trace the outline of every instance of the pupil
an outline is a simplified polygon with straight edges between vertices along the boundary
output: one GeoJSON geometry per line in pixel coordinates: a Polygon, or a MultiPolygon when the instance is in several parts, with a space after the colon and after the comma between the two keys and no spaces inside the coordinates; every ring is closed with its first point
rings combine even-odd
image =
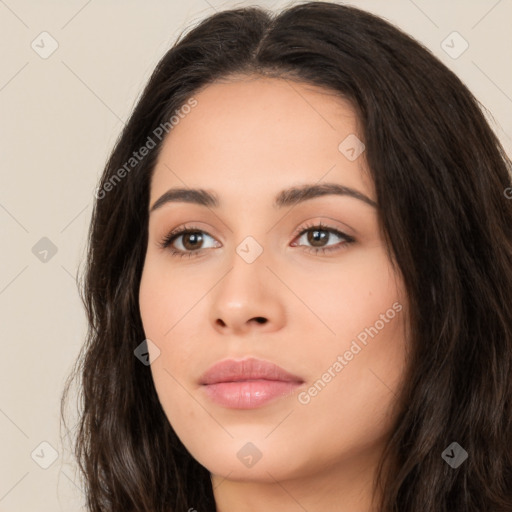
{"type": "Polygon", "coordinates": [[[193,233],[189,233],[184,237],[183,244],[187,249],[194,249],[197,245],[198,240],[200,242],[202,237],[200,233],[195,232],[193,233]],[[190,239],[192,243],[190,244],[190,239]]]}
{"type": "Polygon", "coordinates": [[[322,242],[328,237],[328,233],[326,231],[322,230],[314,230],[316,231],[311,231],[308,237],[308,242],[312,244],[313,245],[317,244],[322,246],[322,242]],[[319,244],[317,243],[320,242],[319,244]]]}

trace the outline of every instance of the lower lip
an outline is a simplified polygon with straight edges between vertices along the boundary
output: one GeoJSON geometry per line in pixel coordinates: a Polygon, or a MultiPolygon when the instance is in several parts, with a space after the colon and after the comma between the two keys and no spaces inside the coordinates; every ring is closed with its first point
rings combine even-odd
{"type": "Polygon", "coordinates": [[[301,384],[297,382],[292,382],[265,380],[255,380],[251,381],[226,382],[206,385],[204,387],[206,393],[211,400],[225,407],[236,409],[252,409],[263,405],[279,397],[283,397],[289,395],[298,388],[301,384]]]}

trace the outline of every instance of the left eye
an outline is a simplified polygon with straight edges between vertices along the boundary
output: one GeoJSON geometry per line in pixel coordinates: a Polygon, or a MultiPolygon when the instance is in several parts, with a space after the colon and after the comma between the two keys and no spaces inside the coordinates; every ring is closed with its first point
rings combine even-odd
{"type": "Polygon", "coordinates": [[[353,238],[333,228],[328,228],[320,226],[308,228],[301,232],[297,243],[291,245],[301,245],[300,241],[305,239],[308,243],[312,244],[312,249],[319,248],[329,247],[331,246],[324,243],[334,236],[333,235],[345,243],[349,243],[353,241],[353,238]]]}

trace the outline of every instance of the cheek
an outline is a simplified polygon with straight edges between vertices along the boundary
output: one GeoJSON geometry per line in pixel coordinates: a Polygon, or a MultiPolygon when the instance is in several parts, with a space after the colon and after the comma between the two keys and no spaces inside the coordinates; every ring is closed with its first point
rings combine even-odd
{"type": "Polygon", "coordinates": [[[323,418],[331,424],[344,429],[345,438],[359,439],[359,433],[372,433],[368,438],[377,437],[386,431],[389,425],[387,418],[400,387],[406,362],[405,322],[407,317],[407,305],[401,279],[395,275],[384,251],[377,247],[372,251],[359,254],[354,259],[346,258],[346,267],[322,276],[317,274],[314,280],[302,286],[301,294],[308,298],[308,304],[321,321],[312,321],[306,331],[313,332],[313,323],[317,326],[315,331],[324,333],[306,348],[311,366],[315,368],[311,386],[301,400],[310,417],[323,418]]]}
{"type": "Polygon", "coordinates": [[[187,320],[186,316],[199,302],[204,292],[205,284],[203,279],[186,277],[175,271],[171,273],[172,265],[170,265],[166,258],[152,256],[148,254],[141,278],[139,294],[139,304],[142,321],[146,335],[150,340],[152,336],[163,341],[170,339],[173,335],[187,320]]]}
{"type": "MultiPolygon", "coordinates": [[[[344,454],[346,458],[377,445],[388,436],[394,420],[394,406],[401,387],[406,366],[406,343],[403,327],[405,306],[381,329],[359,329],[360,319],[353,320],[348,327],[350,315],[345,325],[340,318],[337,324],[337,340],[329,346],[318,344],[314,352],[310,352],[310,359],[316,368],[316,374],[310,381],[310,386],[300,397],[300,408],[296,409],[294,431],[286,433],[291,437],[301,437],[301,447],[310,450],[308,456],[327,460],[334,454],[344,454]]],[[[387,310],[381,308],[373,309],[373,304],[371,310],[364,312],[368,320],[367,325],[372,328],[375,322],[374,313],[387,310]]]]}
{"type": "MultiPolygon", "coordinates": [[[[318,267],[307,271],[304,275],[313,275],[314,278],[295,280],[294,292],[302,298],[314,315],[308,315],[311,320],[310,329],[316,325],[315,331],[322,334],[322,338],[336,344],[340,349],[355,336],[378,323],[378,327],[381,327],[380,315],[389,311],[389,317],[401,316],[393,309],[393,304],[398,301],[404,307],[402,299],[403,293],[400,278],[394,274],[386,255],[381,247],[376,247],[371,250],[361,251],[345,258],[342,265],[318,267]]],[[[390,330],[387,321],[385,330],[390,330]]]]}
{"type": "Polygon", "coordinates": [[[183,291],[171,286],[169,279],[163,279],[161,274],[155,268],[148,265],[144,270],[140,285],[139,298],[140,313],[145,335],[149,339],[158,347],[158,358],[151,357],[150,369],[156,392],[168,419],[173,428],[180,430],[180,425],[190,426],[199,422],[195,415],[194,409],[190,407],[190,396],[184,389],[184,378],[190,368],[194,367],[198,352],[197,347],[193,347],[184,334],[183,328],[187,323],[186,313],[197,300],[192,287],[185,287],[183,291]],[[179,342],[172,342],[179,337],[179,342]]]}
{"type": "Polygon", "coordinates": [[[192,280],[181,282],[178,275],[171,280],[164,269],[150,260],[146,262],[141,279],[139,294],[139,303],[141,318],[146,338],[150,339],[159,349],[159,354],[156,360],[152,358],[151,369],[158,394],[163,390],[171,395],[174,391],[174,385],[178,387],[184,376],[188,375],[197,361],[198,347],[194,345],[194,340],[201,339],[193,331],[195,325],[189,321],[196,313],[194,309],[201,306],[200,301],[204,288],[192,280]]]}

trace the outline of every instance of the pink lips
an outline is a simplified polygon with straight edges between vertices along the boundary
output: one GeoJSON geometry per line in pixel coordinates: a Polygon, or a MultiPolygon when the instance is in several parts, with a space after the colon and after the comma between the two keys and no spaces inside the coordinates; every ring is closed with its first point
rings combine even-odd
{"type": "Polygon", "coordinates": [[[273,363],[253,358],[249,358],[241,361],[231,360],[222,361],[214,365],[201,377],[199,382],[210,399],[223,406],[236,409],[249,409],[258,407],[278,397],[289,395],[305,381],[301,378],[286,371],[273,363]]]}

